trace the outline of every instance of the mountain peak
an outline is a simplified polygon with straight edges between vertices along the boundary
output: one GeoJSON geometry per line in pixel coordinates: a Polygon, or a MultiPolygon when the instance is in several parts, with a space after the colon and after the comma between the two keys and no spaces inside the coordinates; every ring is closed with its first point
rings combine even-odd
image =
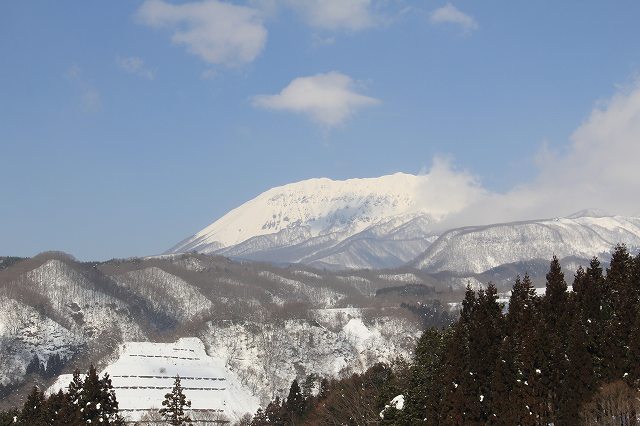
{"type": "Polygon", "coordinates": [[[335,180],[327,178],[314,178],[269,189],[253,199],[234,209],[193,236],[188,238],[169,250],[170,253],[194,251],[209,253],[241,243],[255,237],[276,234],[285,230],[303,230],[310,237],[339,233],[345,238],[363,230],[370,226],[394,217],[405,216],[412,217],[423,214],[430,215],[429,209],[422,205],[420,194],[422,184],[430,178],[425,175],[415,175],[404,173],[397,173],[374,178],[355,178],[344,180],[335,180]]]}

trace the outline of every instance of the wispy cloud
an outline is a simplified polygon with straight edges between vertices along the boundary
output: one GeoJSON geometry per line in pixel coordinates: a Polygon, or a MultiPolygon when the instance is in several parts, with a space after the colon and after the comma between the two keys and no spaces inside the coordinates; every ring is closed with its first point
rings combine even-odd
{"type": "Polygon", "coordinates": [[[450,3],[449,3],[444,6],[433,11],[430,15],[430,22],[437,24],[452,24],[457,25],[463,29],[467,33],[475,30],[479,28],[477,21],[471,16],[462,12],[450,3]]]}
{"type": "Polygon", "coordinates": [[[307,77],[299,77],[290,82],[280,93],[273,95],[260,95],[253,98],[253,105],[264,109],[287,111],[306,115],[316,122],[328,127],[334,127],[342,124],[362,108],[379,104],[380,100],[360,94],[355,89],[356,83],[351,77],[336,71],[307,77]]]}
{"type": "Polygon", "coordinates": [[[79,90],[79,99],[84,111],[91,112],[99,111],[102,107],[102,98],[98,89],[93,86],[86,78],[82,69],[76,64],[74,64],[68,68],[65,74],[66,78],[75,85],[77,90],[79,90]]]}
{"type": "Polygon", "coordinates": [[[371,27],[375,25],[377,20],[373,11],[371,0],[285,0],[285,3],[300,13],[306,22],[312,27],[325,30],[339,30],[356,31],[371,27]]]}
{"type": "Polygon", "coordinates": [[[137,15],[139,19],[143,24],[156,28],[165,28],[172,31],[172,43],[186,46],[187,50],[208,63],[234,66],[249,63],[256,59],[265,46],[267,35],[267,31],[262,22],[262,16],[259,10],[253,8],[215,0],[209,0],[190,2],[174,5],[162,0],[146,0],[138,10],[137,15]]]}
{"type": "Polygon", "coordinates": [[[136,75],[149,80],[153,80],[155,78],[155,74],[150,70],[146,66],[144,62],[141,58],[134,56],[119,56],[115,59],[117,64],[121,69],[130,74],[136,75]]]}

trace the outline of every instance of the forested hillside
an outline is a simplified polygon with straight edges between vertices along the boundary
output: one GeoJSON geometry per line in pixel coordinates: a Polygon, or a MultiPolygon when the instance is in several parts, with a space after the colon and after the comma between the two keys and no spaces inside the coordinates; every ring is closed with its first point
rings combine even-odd
{"type": "Polygon", "coordinates": [[[477,424],[516,425],[630,425],[639,423],[640,410],[640,256],[632,257],[624,246],[616,246],[610,265],[604,272],[598,259],[594,257],[587,268],[578,268],[571,280],[574,289],[568,292],[567,279],[555,256],[546,275],[546,289],[543,296],[537,296],[528,276],[516,278],[508,307],[500,305],[494,284],[476,291],[469,287],[464,298],[460,317],[454,325],[443,329],[433,328],[425,330],[409,363],[378,364],[364,373],[337,380],[323,380],[318,392],[298,392],[299,383],[292,384],[289,399],[277,400],[256,414],[253,424],[257,426],[269,424],[310,424],[470,425],[477,424]]]}
{"type": "Polygon", "coordinates": [[[423,326],[448,323],[454,318],[445,302],[459,300],[463,293],[462,281],[458,279],[444,285],[425,274],[397,270],[338,273],[298,267],[281,268],[266,264],[231,261],[222,257],[191,254],[146,258],[116,259],[104,262],[80,262],[65,253],[49,252],[28,259],[2,258],[0,269],[0,408],[19,405],[35,382],[45,389],[62,373],[71,373],[76,367],[86,371],[92,362],[101,370],[115,360],[123,343],[132,341],[173,342],[182,337],[197,337],[204,343],[209,355],[221,360],[225,367],[239,376],[246,391],[267,402],[277,395],[284,396],[292,379],[312,373],[331,376],[362,371],[381,360],[390,360],[398,354],[410,354],[423,326]]]}

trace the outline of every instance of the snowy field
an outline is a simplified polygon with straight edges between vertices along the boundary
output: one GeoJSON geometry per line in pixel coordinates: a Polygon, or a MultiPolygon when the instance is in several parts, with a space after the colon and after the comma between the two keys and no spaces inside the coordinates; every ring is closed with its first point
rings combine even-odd
{"type": "MultiPolygon", "coordinates": [[[[103,370],[100,374],[107,372],[111,377],[122,414],[133,420],[138,419],[145,411],[160,408],[165,394],[170,392],[176,375],[180,375],[185,394],[192,403],[192,408],[198,410],[210,410],[222,413],[231,419],[236,419],[246,412],[254,413],[259,405],[258,399],[247,391],[240,383],[236,375],[227,369],[221,359],[209,357],[205,352],[204,344],[197,338],[183,338],[174,343],[129,342],[121,345],[119,358],[103,370]]],[[[67,387],[71,380],[71,375],[61,375],[49,391],[53,392],[67,387]]]]}

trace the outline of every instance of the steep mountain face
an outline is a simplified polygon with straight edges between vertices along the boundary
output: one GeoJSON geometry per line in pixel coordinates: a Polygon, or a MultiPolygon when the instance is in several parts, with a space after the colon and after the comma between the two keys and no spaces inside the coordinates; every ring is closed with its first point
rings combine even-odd
{"type": "MultiPolygon", "coordinates": [[[[86,369],[90,363],[103,367],[113,361],[123,346],[142,341],[168,342],[184,337],[197,337],[204,343],[210,356],[239,378],[243,392],[266,404],[276,395],[284,396],[292,380],[313,373],[323,377],[361,371],[377,361],[391,360],[399,354],[409,356],[424,320],[399,304],[431,301],[438,293],[431,278],[396,271],[330,272],[295,266],[284,268],[248,262],[234,262],[222,257],[194,254],[174,255],[83,264],[62,253],[45,253],[29,259],[13,259],[0,269],[0,404],[17,404],[33,381],[53,381],[55,374],[72,372],[75,367],[86,369]],[[407,295],[401,293],[377,294],[381,289],[402,287],[407,284],[417,286],[423,293],[407,295]],[[58,359],[62,361],[63,371],[52,369],[58,359]]],[[[161,401],[149,400],[146,408],[157,407],[161,401]]]]}
{"type": "Polygon", "coordinates": [[[340,180],[312,179],[271,189],[230,212],[201,231],[170,249],[168,253],[198,252],[208,254],[218,254],[230,257],[281,263],[302,263],[331,269],[396,267],[414,258],[428,247],[433,238],[432,226],[449,213],[440,206],[427,206],[422,203],[421,190],[430,177],[398,173],[378,178],[340,180]]]}
{"type": "Polygon", "coordinates": [[[552,254],[562,258],[570,256],[580,259],[587,259],[596,254],[601,255],[605,258],[615,244],[624,242],[631,250],[640,246],[640,218],[616,216],[603,216],[602,213],[588,210],[566,217],[547,220],[519,222],[453,229],[442,234],[426,251],[413,262],[414,267],[431,272],[453,271],[464,274],[481,273],[501,265],[534,260],[547,260],[552,254]]]}

